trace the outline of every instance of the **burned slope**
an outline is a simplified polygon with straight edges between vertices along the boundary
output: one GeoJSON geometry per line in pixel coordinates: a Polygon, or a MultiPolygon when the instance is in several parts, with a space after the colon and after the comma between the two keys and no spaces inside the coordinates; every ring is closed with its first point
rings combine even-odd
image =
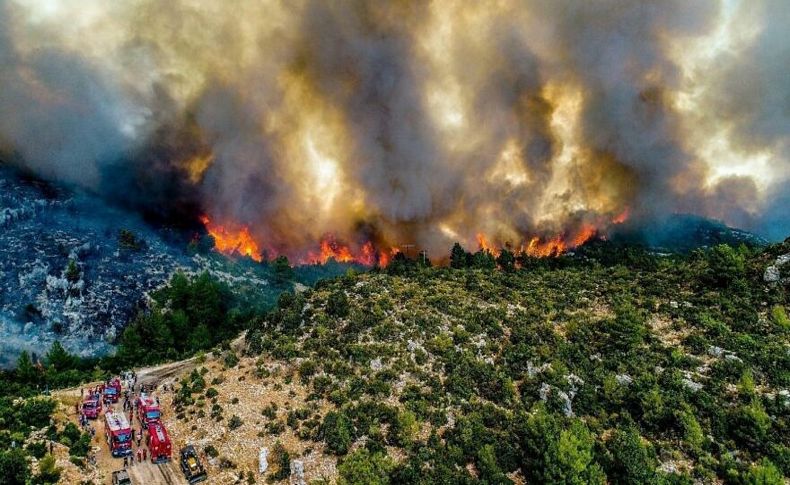
{"type": "Polygon", "coordinates": [[[166,242],[161,236],[133,215],[108,207],[100,201],[87,195],[70,192],[34,181],[20,179],[14,172],[0,171],[0,307],[0,350],[4,359],[14,359],[19,350],[25,348],[40,352],[48,348],[52,340],[59,338],[70,351],[85,356],[105,352],[121,327],[128,319],[146,292],[164,283],[176,267],[195,267],[190,257],[183,251],[166,242]]]}

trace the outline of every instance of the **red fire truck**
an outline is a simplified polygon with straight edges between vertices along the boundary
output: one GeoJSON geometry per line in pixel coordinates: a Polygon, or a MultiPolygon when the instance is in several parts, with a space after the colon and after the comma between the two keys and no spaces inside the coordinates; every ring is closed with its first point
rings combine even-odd
{"type": "Polygon", "coordinates": [[[144,425],[154,422],[158,422],[160,420],[161,414],[159,406],[154,398],[142,393],[138,401],[138,410],[140,422],[144,425]]]}
{"type": "Polygon", "coordinates": [[[111,452],[114,457],[126,456],[132,453],[131,445],[132,441],[131,435],[132,431],[130,426],[125,416],[121,413],[117,413],[113,411],[108,411],[105,415],[105,434],[108,445],[111,452]]]}
{"type": "Polygon", "coordinates": [[[115,377],[107,384],[103,386],[102,393],[105,399],[109,400],[114,403],[118,402],[122,389],[121,382],[119,378],[115,377]]]}
{"type": "Polygon", "coordinates": [[[82,414],[87,418],[92,419],[96,419],[100,414],[102,410],[102,406],[100,397],[96,394],[90,394],[83,400],[82,407],[82,414]]]}
{"type": "Polygon", "coordinates": [[[152,463],[161,463],[169,461],[171,458],[171,443],[165,427],[160,421],[148,423],[147,430],[147,443],[149,447],[152,463]]]}

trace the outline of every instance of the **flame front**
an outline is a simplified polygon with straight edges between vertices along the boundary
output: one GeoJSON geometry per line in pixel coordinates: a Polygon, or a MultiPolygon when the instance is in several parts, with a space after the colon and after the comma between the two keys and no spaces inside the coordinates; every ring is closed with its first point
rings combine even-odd
{"type": "Polygon", "coordinates": [[[243,226],[236,230],[231,230],[222,225],[214,224],[208,216],[202,216],[201,221],[204,225],[208,233],[213,237],[216,250],[224,254],[231,255],[235,254],[248,257],[260,263],[263,259],[263,255],[257,243],[250,233],[249,227],[243,226]]]}

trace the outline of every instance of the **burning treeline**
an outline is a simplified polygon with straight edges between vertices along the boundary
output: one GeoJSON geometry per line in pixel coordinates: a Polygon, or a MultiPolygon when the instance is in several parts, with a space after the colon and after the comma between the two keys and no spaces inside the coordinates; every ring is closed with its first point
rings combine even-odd
{"type": "Polygon", "coordinates": [[[322,1],[92,0],[0,0],[0,157],[43,176],[83,186],[118,202],[171,219],[203,219],[221,250],[253,256],[284,254],[296,262],[326,259],[378,261],[403,244],[412,244],[440,257],[455,240],[474,248],[480,235],[492,249],[509,245],[540,256],[571,248],[626,217],[644,221],[673,212],[695,212],[776,237],[788,230],[788,109],[788,90],[787,11],[780,0],[614,1],[581,2],[573,0],[322,1]]]}

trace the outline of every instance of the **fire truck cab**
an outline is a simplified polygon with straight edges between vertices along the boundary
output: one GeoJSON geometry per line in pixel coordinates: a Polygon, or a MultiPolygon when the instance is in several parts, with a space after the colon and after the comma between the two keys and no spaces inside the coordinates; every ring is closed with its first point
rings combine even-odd
{"type": "Polygon", "coordinates": [[[111,452],[114,457],[126,456],[132,454],[131,444],[132,442],[131,434],[132,430],[125,416],[121,413],[117,413],[113,411],[108,411],[105,415],[105,434],[108,445],[111,452]]]}
{"type": "Polygon", "coordinates": [[[103,395],[105,399],[109,400],[114,403],[118,402],[122,389],[121,382],[119,378],[115,377],[107,384],[103,386],[103,395]]]}
{"type": "Polygon", "coordinates": [[[152,463],[161,463],[169,461],[171,458],[171,443],[165,427],[160,421],[148,423],[147,430],[147,442],[150,452],[152,463]]]}
{"type": "Polygon", "coordinates": [[[102,410],[102,405],[101,400],[98,395],[94,394],[90,394],[82,401],[82,413],[86,418],[93,419],[97,419],[100,414],[102,410]]]}
{"type": "Polygon", "coordinates": [[[160,421],[161,415],[159,406],[154,398],[142,393],[138,401],[138,413],[140,422],[146,425],[151,423],[160,421]]]}

